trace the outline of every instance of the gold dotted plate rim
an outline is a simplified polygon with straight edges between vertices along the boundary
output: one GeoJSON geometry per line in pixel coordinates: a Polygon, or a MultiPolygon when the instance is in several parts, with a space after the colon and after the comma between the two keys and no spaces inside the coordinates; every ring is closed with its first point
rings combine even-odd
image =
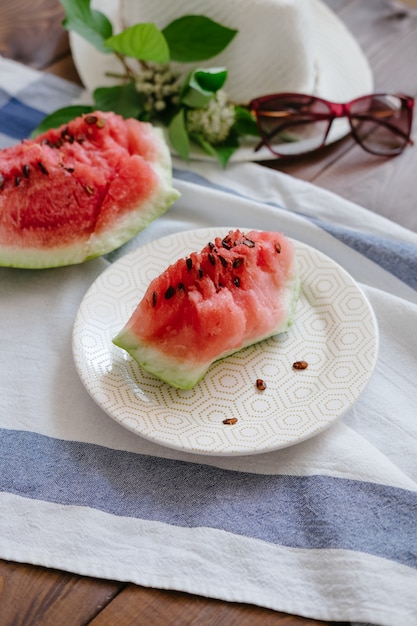
{"type": "Polygon", "coordinates": [[[213,364],[204,378],[193,390],[178,390],[142,370],[130,356],[112,343],[112,339],[127,321],[152,279],[177,259],[199,249],[216,236],[223,236],[231,229],[218,227],[193,230],[169,235],[149,243],[120,258],[99,276],[85,295],[80,305],[73,328],[73,352],[75,364],[82,383],[98,405],[119,424],[136,434],[162,446],[192,453],[217,456],[233,456],[263,453],[294,445],[327,429],[351,407],[365,389],[375,366],[378,350],[378,333],[375,315],[365,295],[352,277],[339,265],[319,250],[293,239],[301,280],[301,291],[294,322],[289,331],[255,344],[213,364]],[[309,362],[306,370],[295,370],[291,365],[300,359],[309,362]],[[255,386],[258,378],[265,380],[266,388],[263,392],[255,386]],[[222,423],[227,418],[238,418],[232,426],[222,423]]]}

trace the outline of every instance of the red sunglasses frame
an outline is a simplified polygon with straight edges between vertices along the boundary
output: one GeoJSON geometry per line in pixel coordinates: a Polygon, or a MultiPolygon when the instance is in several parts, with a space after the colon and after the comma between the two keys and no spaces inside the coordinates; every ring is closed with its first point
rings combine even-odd
{"type": "MultiPolygon", "coordinates": [[[[351,134],[354,140],[367,152],[379,156],[395,156],[401,153],[408,144],[413,145],[414,141],[410,138],[411,133],[415,98],[399,93],[387,93],[382,92],[359,97],[347,103],[337,103],[315,96],[297,93],[272,94],[253,99],[247,107],[256,119],[261,141],[255,148],[255,152],[265,145],[277,157],[296,157],[316,151],[324,146],[334,120],[340,118],[348,118],[351,134]],[[282,117],[282,111],[260,110],[262,106],[280,98],[299,98],[301,97],[309,98],[328,107],[329,113],[309,113],[312,122],[328,120],[328,124],[321,144],[311,150],[297,154],[285,154],[279,152],[269,144],[270,137],[266,136],[259,119],[260,115],[272,117],[282,117]],[[370,98],[392,96],[400,99],[403,113],[406,115],[407,133],[400,129],[385,122],[381,119],[377,120],[374,115],[363,115],[352,114],[351,110],[357,103],[370,98]],[[385,126],[395,134],[403,137],[404,144],[391,152],[384,152],[371,149],[363,143],[356,131],[353,121],[356,119],[375,121],[385,126]]],[[[306,123],[304,119],[298,123],[306,123]]]]}

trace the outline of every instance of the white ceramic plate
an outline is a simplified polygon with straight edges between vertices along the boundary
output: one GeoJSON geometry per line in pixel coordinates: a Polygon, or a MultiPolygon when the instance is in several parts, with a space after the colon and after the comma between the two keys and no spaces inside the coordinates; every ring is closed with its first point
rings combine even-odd
{"type": "Polygon", "coordinates": [[[114,345],[111,340],[124,325],[144,293],[149,282],[175,260],[201,248],[214,237],[228,232],[228,228],[211,228],[178,233],[152,242],[126,255],[112,265],[96,280],[83,299],[76,318],[73,334],[73,351],[77,370],[85,387],[100,407],[121,425],[136,434],[167,447],[199,454],[232,456],[267,452],[295,444],[321,432],[335,422],[357,399],[369,381],[377,358],[378,336],[374,314],[366,298],[351,276],[331,259],[309,246],[295,241],[302,286],[294,323],[289,331],[247,348],[213,364],[204,378],[193,390],[177,390],[142,370],[127,353],[114,345]],[[293,370],[292,363],[299,360],[307,360],[308,368],[301,371],[293,370]],[[258,377],[266,382],[267,388],[261,392],[255,387],[258,377]],[[233,425],[223,425],[223,420],[233,417],[239,420],[233,425]]]}
{"type": "MultiPolygon", "coordinates": [[[[347,102],[361,95],[371,93],[373,89],[373,77],[367,59],[351,34],[337,16],[323,3],[314,0],[316,19],[315,31],[316,37],[318,80],[316,95],[339,102],[347,102]]],[[[85,87],[91,92],[99,86],[110,86],[115,84],[115,79],[106,76],[107,72],[120,74],[121,66],[114,55],[101,53],[85,40],[75,33],[70,32],[70,43],[73,59],[80,77],[85,87]]],[[[261,148],[258,152],[254,152],[254,141],[249,139],[230,157],[233,162],[270,160],[277,158],[266,148],[261,148]]],[[[122,29],[119,5],[121,0],[92,0],[93,8],[104,13],[113,24],[115,33],[122,29]]],[[[325,144],[331,144],[349,133],[349,125],[346,119],[339,119],[334,121],[325,144]]],[[[283,144],[279,148],[289,155],[308,150],[308,144],[300,149],[300,142],[283,144]]],[[[196,160],[214,161],[211,157],[197,146],[192,149],[190,157],[196,160]]]]}

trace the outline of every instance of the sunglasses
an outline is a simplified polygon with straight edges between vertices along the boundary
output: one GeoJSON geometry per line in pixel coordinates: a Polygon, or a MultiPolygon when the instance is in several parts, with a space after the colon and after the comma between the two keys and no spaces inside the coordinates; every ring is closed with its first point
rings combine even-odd
{"type": "Polygon", "coordinates": [[[414,144],[410,137],[413,117],[414,98],[400,94],[378,93],[357,98],[347,103],[334,103],[315,96],[295,93],[285,93],[265,96],[252,100],[248,106],[256,120],[261,139],[260,143],[255,147],[255,152],[265,145],[275,156],[281,157],[302,155],[322,147],[328,142],[339,139],[350,132],[355,141],[365,150],[372,154],[382,156],[392,156],[400,154],[408,144],[414,144]]]}

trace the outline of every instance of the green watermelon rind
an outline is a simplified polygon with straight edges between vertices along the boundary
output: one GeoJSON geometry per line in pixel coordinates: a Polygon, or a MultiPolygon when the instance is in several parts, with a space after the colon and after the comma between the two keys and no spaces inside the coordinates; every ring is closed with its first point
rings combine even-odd
{"type": "Polygon", "coordinates": [[[263,336],[250,339],[238,348],[226,351],[218,356],[216,360],[197,364],[195,361],[181,361],[180,365],[177,360],[149,345],[144,343],[128,328],[124,327],[112,341],[117,346],[125,350],[144,370],[176,388],[186,390],[194,388],[204,377],[213,364],[243,349],[261,342],[273,336],[286,332],[293,324],[297,304],[300,292],[300,281],[298,273],[291,279],[287,280],[284,290],[279,293],[280,301],[285,300],[286,315],[275,328],[263,336]]]}
{"type": "Polygon", "coordinates": [[[153,132],[158,139],[159,147],[155,160],[151,162],[152,168],[159,178],[159,184],[149,199],[140,202],[141,212],[132,211],[123,218],[119,218],[117,227],[107,232],[105,237],[102,233],[97,237],[94,232],[90,238],[90,245],[92,252],[85,258],[88,260],[107,253],[119,247],[128,241],[166,211],[180,196],[179,191],[173,188],[171,156],[161,129],[153,126],[153,132]]]}
{"type": "Polygon", "coordinates": [[[150,196],[146,200],[142,200],[124,216],[118,218],[117,223],[104,233],[97,235],[93,232],[86,241],[73,243],[66,245],[61,244],[43,249],[36,247],[1,244],[0,249],[0,266],[24,269],[37,269],[52,268],[82,263],[113,251],[131,239],[163,213],[180,197],[180,193],[173,186],[171,156],[162,131],[158,128],[152,127],[154,142],[154,154],[153,159],[147,162],[158,177],[158,184],[150,196]]]}

